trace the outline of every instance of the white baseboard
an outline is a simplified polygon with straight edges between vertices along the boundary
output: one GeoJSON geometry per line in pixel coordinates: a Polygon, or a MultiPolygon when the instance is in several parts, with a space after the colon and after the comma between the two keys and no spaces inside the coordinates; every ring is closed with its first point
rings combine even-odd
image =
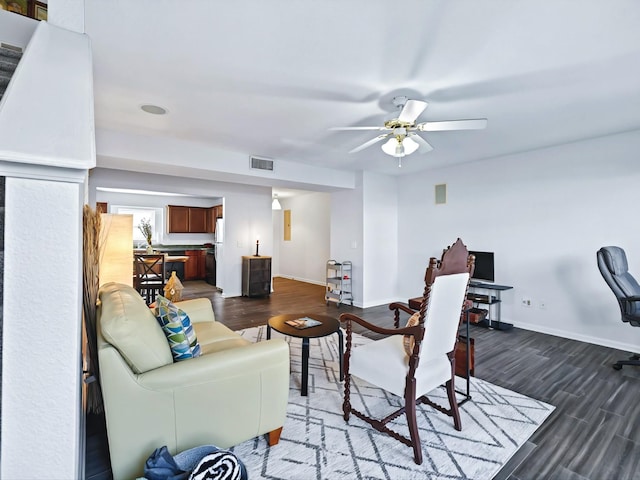
{"type": "Polygon", "coordinates": [[[516,327],[522,329],[569,339],[616,349],[628,352],[637,353],[639,349],[637,344],[632,344],[605,339],[589,336],[554,328],[542,327],[536,324],[532,324],[524,322],[516,322],[508,321],[516,327]]]}
{"type": "Polygon", "coordinates": [[[297,277],[287,275],[283,275],[279,274],[280,275],[274,275],[273,278],[277,277],[284,278],[292,280],[299,281],[312,284],[323,286],[325,286],[324,282],[308,279],[297,277]]]}

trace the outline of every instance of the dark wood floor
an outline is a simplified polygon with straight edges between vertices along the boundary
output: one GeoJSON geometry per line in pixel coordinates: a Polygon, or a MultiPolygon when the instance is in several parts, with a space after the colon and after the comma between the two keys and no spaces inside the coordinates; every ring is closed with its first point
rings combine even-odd
{"type": "MultiPolygon", "coordinates": [[[[475,338],[476,362],[475,371],[477,377],[554,405],[556,409],[530,440],[535,446],[513,473],[502,476],[511,480],[547,479],[560,480],[640,480],[640,367],[625,367],[619,372],[610,367],[616,360],[627,357],[631,353],[514,328],[509,331],[494,331],[472,326],[471,336],[475,338]]],[[[334,304],[324,305],[324,287],[276,277],[274,281],[274,294],[265,298],[224,298],[204,282],[185,282],[184,298],[209,297],[213,303],[216,319],[234,330],[261,325],[272,315],[297,312],[324,313],[336,316],[343,312],[354,312],[374,324],[391,326],[392,319],[386,306],[364,309],[343,305],[338,309],[334,304]]],[[[94,480],[111,478],[103,419],[91,416],[88,420],[86,477],[94,480]]]]}

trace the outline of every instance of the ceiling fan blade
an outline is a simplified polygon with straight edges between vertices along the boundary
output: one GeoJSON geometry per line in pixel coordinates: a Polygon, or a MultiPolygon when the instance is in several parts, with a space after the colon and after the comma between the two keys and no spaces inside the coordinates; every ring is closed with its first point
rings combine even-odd
{"type": "Polygon", "coordinates": [[[427,102],[416,100],[408,100],[405,104],[398,118],[398,121],[403,122],[410,123],[414,123],[420,114],[425,110],[427,106],[427,102]]]}
{"type": "Polygon", "coordinates": [[[360,151],[386,138],[391,134],[382,134],[351,150],[349,153],[355,153],[360,151]]]}
{"type": "Polygon", "coordinates": [[[387,130],[387,128],[383,126],[382,127],[378,126],[356,126],[352,127],[333,127],[329,128],[329,130],[334,131],[352,131],[373,130],[379,130],[377,131],[387,130]]]}
{"type": "Polygon", "coordinates": [[[487,119],[470,119],[468,120],[456,120],[444,121],[424,122],[416,125],[416,129],[420,131],[431,131],[429,132],[437,131],[460,130],[476,130],[485,129],[488,123],[487,119]]]}
{"type": "Polygon", "coordinates": [[[419,135],[412,133],[413,134],[409,134],[409,137],[416,141],[420,146],[419,151],[417,151],[421,154],[427,153],[432,150],[433,150],[433,147],[423,138],[419,135]]]}

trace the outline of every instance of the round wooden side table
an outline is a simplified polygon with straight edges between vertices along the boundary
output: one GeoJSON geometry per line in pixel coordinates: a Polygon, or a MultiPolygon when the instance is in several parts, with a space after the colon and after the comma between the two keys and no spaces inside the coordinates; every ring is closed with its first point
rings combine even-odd
{"type": "Polygon", "coordinates": [[[339,341],[339,368],[340,380],[344,381],[343,364],[343,334],[338,320],[330,316],[318,314],[299,313],[295,314],[285,314],[272,317],[267,321],[267,339],[271,339],[271,329],[285,335],[302,339],[302,376],[301,396],[308,396],[308,374],[309,352],[309,340],[312,338],[318,338],[327,336],[336,333],[339,341]],[[321,322],[321,324],[313,327],[299,329],[286,323],[287,321],[300,319],[305,317],[321,322]]]}

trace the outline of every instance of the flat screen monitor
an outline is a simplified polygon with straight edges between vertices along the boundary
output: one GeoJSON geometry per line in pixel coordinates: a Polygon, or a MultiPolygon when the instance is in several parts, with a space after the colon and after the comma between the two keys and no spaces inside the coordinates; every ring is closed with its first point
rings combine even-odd
{"type": "Polygon", "coordinates": [[[469,251],[469,254],[473,254],[475,257],[475,266],[472,278],[476,280],[482,280],[490,282],[494,282],[494,252],[469,251]]]}

